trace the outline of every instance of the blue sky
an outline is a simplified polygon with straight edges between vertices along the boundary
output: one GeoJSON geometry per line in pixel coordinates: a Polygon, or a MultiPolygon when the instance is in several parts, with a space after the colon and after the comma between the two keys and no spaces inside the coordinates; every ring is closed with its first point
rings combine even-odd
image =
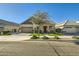
{"type": "Polygon", "coordinates": [[[55,21],[53,22],[59,22],[57,23],[61,22],[60,23],[65,21],[66,20],[70,19],[71,20],[79,20],[79,4],[75,3],[76,4],[72,3],[68,3],[70,4],[66,3],[46,3],[48,4],[44,3],[40,3],[42,4],[38,3],[37,4],[31,3],[32,4],[27,3],[23,4],[25,3],[18,3],[14,4],[16,3],[11,4],[13,3],[7,4],[9,3],[5,4],[1,4],[0,2],[0,19],[2,19],[14,22],[19,23],[20,23],[26,20],[36,12],[34,11],[40,10],[48,12],[49,15],[51,20],[55,21]]]}

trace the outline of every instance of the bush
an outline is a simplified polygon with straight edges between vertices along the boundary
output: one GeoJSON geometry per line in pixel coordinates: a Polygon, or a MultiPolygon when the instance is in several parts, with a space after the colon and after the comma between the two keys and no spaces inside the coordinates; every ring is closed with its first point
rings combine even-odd
{"type": "Polygon", "coordinates": [[[50,33],[56,34],[55,30],[50,30],[50,33]]]}
{"type": "Polygon", "coordinates": [[[46,36],[43,36],[42,39],[50,39],[46,36]]]}
{"type": "Polygon", "coordinates": [[[63,34],[48,34],[48,36],[63,36],[63,34]]]}
{"type": "Polygon", "coordinates": [[[54,36],[54,39],[61,39],[57,36],[54,36]]]}
{"type": "Polygon", "coordinates": [[[37,39],[40,38],[36,35],[34,35],[30,38],[33,39],[37,39]]]}
{"type": "Polygon", "coordinates": [[[59,28],[58,27],[55,31],[58,33],[61,33],[63,31],[59,28]]]}
{"type": "Polygon", "coordinates": [[[33,35],[38,36],[44,36],[44,34],[40,34],[34,33],[36,34],[32,34],[33,37],[33,35]]]}
{"type": "Polygon", "coordinates": [[[79,39],[79,37],[78,36],[74,36],[71,38],[75,39],[79,39]]]}
{"type": "Polygon", "coordinates": [[[3,31],[3,35],[11,35],[11,32],[9,31],[3,31]]]}

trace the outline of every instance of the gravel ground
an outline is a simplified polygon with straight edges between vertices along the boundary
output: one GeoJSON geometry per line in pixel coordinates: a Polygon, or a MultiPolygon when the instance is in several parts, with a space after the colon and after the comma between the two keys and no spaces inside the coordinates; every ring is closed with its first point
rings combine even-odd
{"type": "Polygon", "coordinates": [[[79,56],[79,46],[76,44],[71,42],[57,41],[18,41],[20,42],[16,41],[0,41],[0,56],[79,56]]]}

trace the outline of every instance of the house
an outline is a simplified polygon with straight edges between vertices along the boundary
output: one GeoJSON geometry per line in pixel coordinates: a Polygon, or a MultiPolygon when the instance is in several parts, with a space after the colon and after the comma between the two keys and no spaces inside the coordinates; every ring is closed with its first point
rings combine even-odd
{"type": "Polygon", "coordinates": [[[63,30],[62,28],[63,33],[74,34],[79,34],[79,21],[72,20],[68,20],[64,22],[66,23],[63,24],[63,30]]]}
{"type": "MultiPolygon", "coordinates": [[[[31,33],[35,30],[37,30],[39,25],[34,23],[30,17],[29,19],[28,19],[21,23],[20,27],[20,31],[24,33],[31,33]]],[[[55,23],[52,21],[46,20],[47,23],[44,23],[41,27],[41,32],[46,33],[50,32],[50,31],[55,29],[55,23]]]]}
{"type": "Polygon", "coordinates": [[[57,23],[55,26],[56,29],[63,29],[64,27],[64,23],[57,23]]]}
{"type": "Polygon", "coordinates": [[[18,32],[19,28],[19,25],[16,23],[8,21],[1,19],[0,20],[0,32],[6,31],[17,32],[18,32]]]}

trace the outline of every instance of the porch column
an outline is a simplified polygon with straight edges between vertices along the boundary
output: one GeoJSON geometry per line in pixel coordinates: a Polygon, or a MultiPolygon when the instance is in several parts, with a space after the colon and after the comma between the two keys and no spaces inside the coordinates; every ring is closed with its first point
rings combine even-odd
{"type": "Polygon", "coordinates": [[[47,28],[47,32],[50,32],[50,29],[48,25],[47,28]]]}

